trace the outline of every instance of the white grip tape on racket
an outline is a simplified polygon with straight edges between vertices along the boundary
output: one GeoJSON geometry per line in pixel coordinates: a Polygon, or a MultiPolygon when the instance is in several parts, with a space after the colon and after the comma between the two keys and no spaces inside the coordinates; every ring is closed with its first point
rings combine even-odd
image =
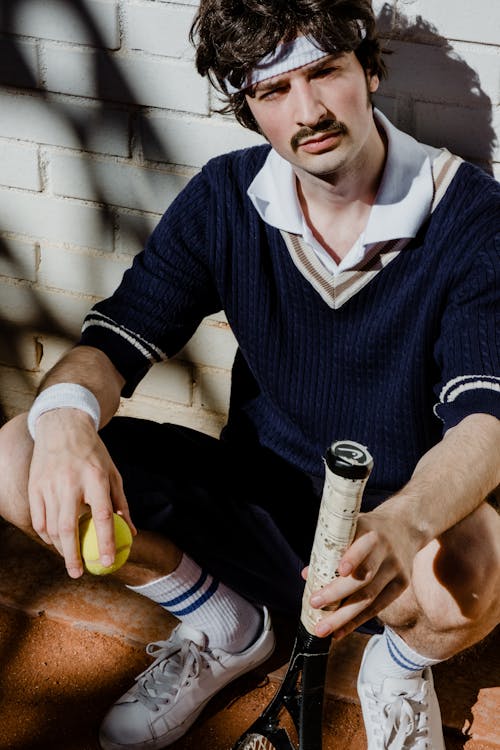
{"type": "Polygon", "coordinates": [[[365,447],[356,443],[343,441],[343,443],[333,443],[331,450],[335,451],[337,445],[352,447],[352,465],[364,466],[367,474],[362,478],[352,479],[335,473],[325,463],[325,480],[316,529],[311,554],[307,579],[302,602],[301,621],[310,634],[314,634],[316,626],[326,613],[336,608],[315,609],[310,604],[310,598],[313,592],[322,588],[339,576],[338,569],[339,561],[352,542],[354,537],[364,489],[373,465],[373,460],[365,447]]]}

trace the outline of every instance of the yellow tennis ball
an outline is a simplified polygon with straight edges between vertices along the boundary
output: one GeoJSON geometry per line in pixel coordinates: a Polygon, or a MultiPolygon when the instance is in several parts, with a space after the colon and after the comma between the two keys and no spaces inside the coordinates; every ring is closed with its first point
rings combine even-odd
{"type": "Polygon", "coordinates": [[[115,513],[113,514],[116,551],[115,560],[112,565],[106,567],[101,564],[100,559],[97,536],[93,518],[90,513],[82,516],[79,522],[80,544],[81,554],[85,569],[92,574],[97,575],[104,575],[112,573],[116,571],[125,563],[129,556],[133,538],[129,526],[122,517],[115,513]]]}

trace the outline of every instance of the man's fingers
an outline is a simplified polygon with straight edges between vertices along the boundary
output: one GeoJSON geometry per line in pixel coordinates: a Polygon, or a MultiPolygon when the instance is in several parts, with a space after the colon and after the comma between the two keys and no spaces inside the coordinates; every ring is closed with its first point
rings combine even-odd
{"type": "Polygon", "coordinates": [[[40,425],[37,429],[37,441],[34,448],[29,481],[30,509],[33,528],[44,542],[55,547],[64,558],[70,576],[77,577],[84,572],[81,558],[78,522],[82,509],[86,506],[92,514],[96,535],[100,562],[105,567],[111,566],[115,558],[115,546],[113,509],[123,516],[133,533],[137,533],[131,519],[120,476],[100,438],[93,428],[89,429],[88,415],[81,419],[76,413],[62,418],[57,409],[40,416],[40,425]]]}
{"type": "Polygon", "coordinates": [[[364,623],[376,616],[400,595],[405,586],[396,579],[392,579],[373,599],[367,591],[367,596],[363,598],[353,597],[342,603],[341,607],[331,614],[327,614],[317,626],[316,634],[321,637],[331,634],[337,639],[343,638],[364,623]]]}
{"type": "Polygon", "coordinates": [[[47,527],[45,511],[45,505],[43,501],[43,497],[41,493],[33,489],[29,489],[29,503],[32,528],[36,533],[46,544],[51,545],[52,543],[47,532],[47,527]]]}
{"type": "MultiPolygon", "coordinates": [[[[374,578],[379,575],[381,568],[385,568],[384,558],[380,549],[372,546],[361,544],[352,559],[356,561],[356,566],[350,576],[341,575],[318,591],[314,591],[311,597],[311,605],[316,608],[320,608],[338,603],[369,585],[374,578]]],[[[383,576],[378,583],[383,581],[383,576]]]]}
{"type": "Polygon", "coordinates": [[[32,528],[44,543],[55,548],[64,559],[68,573],[73,579],[82,575],[83,569],[79,553],[79,545],[77,536],[75,532],[75,523],[70,515],[69,518],[60,517],[60,508],[72,508],[71,503],[64,503],[64,496],[61,503],[60,492],[54,492],[52,488],[47,488],[43,491],[30,486],[29,491],[29,500],[32,528]]]}
{"type": "Polygon", "coordinates": [[[365,591],[365,585],[351,577],[340,577],[335,579],[332,583],[328,584],[319,591],[313,593],[310,600],[311,606],[318,609],[336,606],[361,590],[365,591]]]}
{"type": "Polygon", "coordinates": [[[114,562],[116,550],[115,543],[113,512],[110,493],[110,481],[107,473],[96,470],[91,473],[87,479],[85,491],[85,501],[90,507],[96,532],[100,562],[105,567],[111,566],[114,562]]]}
{"type": "Polygon", "coordinates": [[[68,513],[60,518],[59,525],[59,533],[61,552],[64,558],[67,571],[71,578],[79,578],[83,573],[83,566],[80,553],[80,545],[78,531],[78,518],[73,514],[68,513]]]}
{"type": "Polygon", "coordinates": [[[49,543],[56,548],[59,553],[62,554],[62,548],[60,540],[59,521],[59,496],[50,488],[46,488],[43,492],[43,499],[45,514],[45,523],[46,533],[49,539],[49,543]]]}
{"type": "Polygon", "coordinates": [[[64,558],[68,574],[73,578],[79,578],[83,572],[83,568],[81,560],[77,527],[79,502],[75,502],[75,497],[80,499],[81,493],[74,490],[69,482],[66,488],[57,487],[57,496],[50,497],[46,494],[45,501],[49,533],[53,544],[64,558]]]}
{"type": "Polygon", "coordinates": [[[124,518],[134,536],[137,535],[137,530],[131,518],[127,500],[123,488],[123,482],[121,476],[113,466],[115,470],[110,473],[110,490],[113,507],[116,513],[124,518]]]}
{"type": "Polygon", "coordinates": [[[360,580],[364,578],[368,569],[367,565],[374,566],[374,558],[373,553],[379,549],[377,536],[373,530],[360,536],[351,544],[342,557],[339,563],[339,572],[341,576],[347,576],[352,575],[360,580]]]}

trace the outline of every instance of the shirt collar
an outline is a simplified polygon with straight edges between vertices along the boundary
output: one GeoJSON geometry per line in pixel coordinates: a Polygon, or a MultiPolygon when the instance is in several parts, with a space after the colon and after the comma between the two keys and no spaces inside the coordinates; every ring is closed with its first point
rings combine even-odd
{"type": "MultiPolygon", "coordinates": [[[[366,227],[361,239],[364,246],[388,240],[414,237],[430,212],[434,193],[432,162],[442,151],[421,144],[409,135],[397,129],[379,110],[375,109],[374,113],[377,124],[386,134],[388,146],[387,158],[381,183],[366,227]]],[[[267,159],[246,192],[263,221],[278,229],[301,235],[307,240],[312,234],[307,226],[297,197],[295,177],[292,165],[271,148],[267,159]]]]}

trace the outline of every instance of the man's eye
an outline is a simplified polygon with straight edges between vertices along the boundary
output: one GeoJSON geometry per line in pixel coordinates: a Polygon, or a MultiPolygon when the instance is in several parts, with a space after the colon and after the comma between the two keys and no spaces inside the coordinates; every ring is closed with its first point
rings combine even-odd
{"type": "Polygon", "coordinates": [[[277,88],[270,89],[265,91],[260,94],[259,98],[260,100],[274,98],[285,90],[285,87],[275,87],[277,88]]]}
{"type": "Polygon", "coordinates": [[[337,67],[333,66],[331,66],[319,70],[314,73],[313,77],[317,78],[318,77],[324,77],[329,75],[337,70],[337,67]]]}

